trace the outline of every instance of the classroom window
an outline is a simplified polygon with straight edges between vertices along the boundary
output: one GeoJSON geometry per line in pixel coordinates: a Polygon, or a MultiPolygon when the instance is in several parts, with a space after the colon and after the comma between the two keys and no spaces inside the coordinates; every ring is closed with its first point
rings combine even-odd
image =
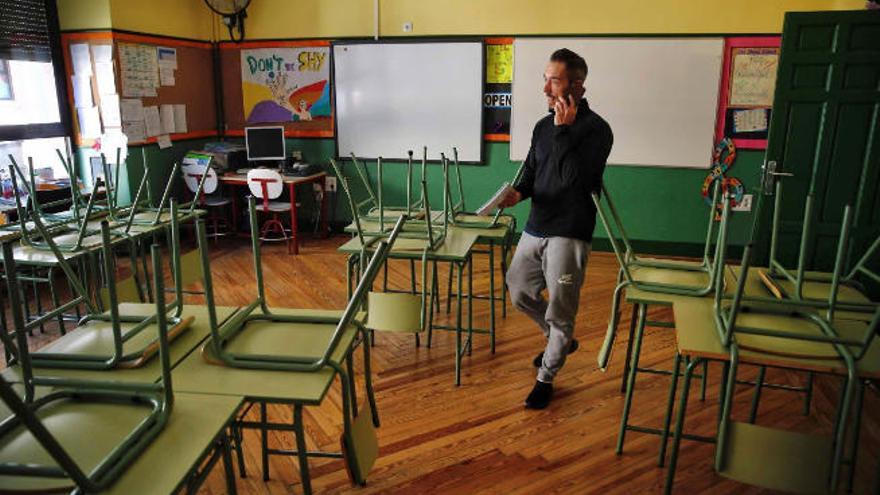
{"type": "MultiPolygon", "coordinates": [[[[40,140],[68,136],[70,127],[66,99],[66,89],[58,28],[56,0],[0,0],[0,142],[46,142],[40,140]]],[[[21,145],[21,149],[32,149],[31,145],[21,145]]]]}
{"type": "MultiPolygon", "coordinates": [[[[0,157],[7,162],[7,157],[12,156],[23,171],[26,171],[29,163],[33,163],[36,175],[42,179],[64,179],[68,177],[66,170],[56,151],[60,151],[64,156],[68,156],[69,150],[68,144],[69,140],[65,137],[54,137],[0,142],[0,157]]],[[[0,176],[5,175],[9,170],[1,170],[0,176]]]]}

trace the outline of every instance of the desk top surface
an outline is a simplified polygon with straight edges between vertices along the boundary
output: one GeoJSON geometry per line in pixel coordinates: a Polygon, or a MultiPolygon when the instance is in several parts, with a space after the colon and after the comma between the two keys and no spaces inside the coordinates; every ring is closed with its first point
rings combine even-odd
{"type": "MultiPolygon", "coordinates": [[[[122,494],[139,493],[172,493],[187,477],[213,440],[232,419],[242,402],[241,397],[203,395],[175,392],[175,401],[168,421],[162,431],[129,466],[110,488],[102,493],[122,494]]],[[[143,408],[135,408],[122,405],[90,403],[82,404],[63,400],[41,409],[45,425],[82,469],[88,472],[141,420],[145,412],[143,408]]],[[[0,448],[0,460],[55,465],[54,461],[26,430],[21,430],[11,434],[0,448]]],[[[12,490],[34,490],[38,491],[71,486],[71,481],[66,479],[3,477],[3,487],[12,490]]]]}
{"type": "MultiPolygon", "coordinates": [[[[155,382],[161,377],[161,367],[157,354],[141,367],[109,370],[86,370],[51,368],[36,368],[34,372],[40,376],[57,377],[75,379],[110,380],[122,382],[155,382]]],[[[176,366],[200,344],[210,333],[207,307],[189,305],[184,307],[182,318],[193,316],[194,318],[188,329],[170,343],[171,352],[170,361],[172,368],[176,366]]],[[[94,331],[88,327],[75,329],[43,348],[49,350],[63,346],[70,348],[80,343],[87,345],[99,341],[107,341],[109,338],[106,326],[94,326],[100,330],[94,331]]],[[[151,304],[135,303],[122,303],[120,307],[121,314],[146,315],[155,311],[155,306],[151,304]]],[[[21,382],[21,372],[17,365],[2,371],[3,376],[9,381],[21,382]]],[[[223,322],[236,311],[235,307],[217,307],[218,321],[223,322]]],[[[142,333],[150,330],[146,328],[142,333]]]]}
{"type": "MultiPolygon", "coordinates": [[[[280,402],[298,402],[306,404],[319,404],[336,376],[335,370],[328,366],[316,372],[301,372],[237,368],[208,363],[202,354],[202,349],[198,349],[183,360],[174,370],[173,380],[176,391],[240,396],[253,400],[264,400],[280,402]]],[[[336,326],[328,324],[271,324],[261,321],[248,323],[247,329],[228,345],[231,351],[239,353],[277,354],[286,352],[307,357],[320,357],[336,326]]],[[[333,358],[340,363],[356,335],[356,328],[350,325],[340,340],[333,358]]],[[[339,316],[341,312],[273,308],[273,312],[285,315],[316,315],[339,316]]]]}
{"type": "MultiPolygon", "coordinates": [[[[449,226],[446,236],[440,247],[435,250],[428,252],[428,259],[440,261],[463,261],[467,259],[479,237],[478,233],[471,229],[449,226]]],[[[392,258],[403,259],[421,259],[428,240],[398,237],[388,256],[392,258]]],[[[344,253],[353,254],[360,253],[362,245],[358,237],[354,237],[337,249],[344,253]]],[[[374,236],[365,237],[368,243],[379,238],[374,236]]]]}

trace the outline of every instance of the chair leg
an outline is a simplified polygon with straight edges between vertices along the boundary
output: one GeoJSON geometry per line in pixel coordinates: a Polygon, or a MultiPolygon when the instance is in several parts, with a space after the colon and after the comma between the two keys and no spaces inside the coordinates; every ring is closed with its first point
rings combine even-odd
{"type": "Polygon", "coordinates": [[[630,368],[630,362],[632,353],[635,330],[637,319],[638,306],[633,304],[627,344],[627,349],[624,362],[624,370],[622,377],[620,392],[623,393],[626,391],[626,383],[630,368]]]}
{"type": "Polygon", "coordinates": [[[805,387],[806,389],[803,408],[803,415],[807,416],[810,413],[812,397],[813,389],[813,382],[814,376],[812,372],[809,372],[807,378],[807,383],[805,387]]]}
{"type": "Polygon", "coordinates": [[[632,360],[630,364],[627,380],[626,392],[620,426],[616,450],[617,455],[622,454],[625,439],[625,435],[628,428],[628,419],[631,409],[640,353],[641,341],[644,332],[647,309],[646,311],[646,305],[638,304],[638,323],[633,345],[632,360]]]}
{"type": "Polygon", "coordinates": [[[681,356],[677,351],[673,363],[672,375],[665,414],[663,427],[661,435],[661,443],[658,458],[658,467],[663,467],[665,463],[665,457],[668,441],[670,424],[671,420],[678,381],[680,373],[681,356]]]}
{"type": "Polygon", "coordinates": [[[266,406],[266,402],[260,402],[260,419],[261,441],[261,454],[263,477],[264,482],[269,480],[269,474],[268,431],[266,406]]]}
{"type": "Polygon", "coordinates": [[[312,493],[307,453],[305,439],[305,430],[303,426],[303,417],[302,412],[303,406],[300,404],[294,404],[294,420],[295,438],[297,450],[297,456],[299,461],[302,487],[304,494],[309,495],[312,493]]]}
{"type": "Polygon", "coordinates": [[[849,466],[846,489],[848,493],[852,493],[853,489],[860,435],[862,409],[864,396],[865,385],[859,380],[856,384],[857,388],[855,402],[853,409],[854,421],[852,435],[851,451],[849,458],[849,466]]]}
{"type": "Polygon", "coordinates": [[[766,366],[760,366],[752,398],[748,423],[754,424],[758,413],[759,402],[761,397],[766,371],[766,366]]]}
{"type": "Polygon", "coordinates": [[[694,370],[701,360],[696,359],[688,363],[685,372],[676,420],[674,429],[672,449],[670,453],[670,458],[664,485],[664,494],[669,495],[672,491],[680,446],[684,421],[688,400],[691,381],[694,370]]]}
{"type": "Polygon", "coordinates": [[[224,468],[224,472],[227,494],[232,495],[237,494],[237,490],[235,476],[232,459],[231,450],[230,439],[227,432],[224,432],[220,445],[216,448],[222,448],[222,460],[224,468]]]}

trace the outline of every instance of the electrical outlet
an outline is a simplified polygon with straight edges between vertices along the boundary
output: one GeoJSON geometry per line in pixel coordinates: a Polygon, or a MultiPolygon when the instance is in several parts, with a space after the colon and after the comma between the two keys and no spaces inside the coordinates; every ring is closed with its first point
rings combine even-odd
{"type": "Polygon", "coordinates": [[[302,151],[296,150],[292,150],[291,153],[292,158],[293,158],[298,161],[302,161],[303,159],[302,151]]]}
{"type": "Polygon", "coordinates": [[[752,205],[753,195],[749,194],[744,194],[741,202],[737,206],[732,207],[732,211],[747,212],[751,211],[752,205]]]}
{"type": "Polygon", "coordinates": [[[325,187],[327,191],[332,192],[336,192],[337,188],[337,186],[336,177],[332,177],[328,176],[325,180],[325,187]]]}
{"type": "Polygon", "coordinates": [[[313,190],[316,192],[322,192],[322,190],[321,185],[317,183],[313,183],[313,190]]]}
{"type": "Polygon", "coordinates": [[[408,33],[412,32],[413,30],[413,23],[409,21],[403,23],[402,28],[403,32],[408,33]]]}

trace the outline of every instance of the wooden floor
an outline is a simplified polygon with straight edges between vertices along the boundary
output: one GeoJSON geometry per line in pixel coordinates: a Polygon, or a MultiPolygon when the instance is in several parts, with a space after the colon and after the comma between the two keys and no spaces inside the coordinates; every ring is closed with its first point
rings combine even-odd
{"type": "MultiPolygon", "coordinates": [[[[496,353],[491,355],[487,336],[476,336],[472,355],[464,359],[461,387],[454,386],[454,335],[437,333],[432,348],[416,347],[412,335],[378,334],[372,360],[377,401],[382,425],[379,429],[380,456],[365,488],[351,486],[340,460],[315,459],[310,463],[315,493],[447,493],[451,494],[490,493],[660,493],[665,471],[657,467],[658,436],[628,432],[624,455],[614,453],[623,399],[620,386],[626,337],[617,339],[611,367],[605,374],[596,368],[596,356],[608,319],[617,266],[610,253],[593,252],[582,294],[575,334],[581,344],[557,377],[555,398],[548,409],[541,411],[524,410],[522,402],[536,380],[532,359],[543,347],[543,337],[533,323],[508,305],[507,318],[498,317],[496,353]]],[[[339,237],[322,240],[304,239],[300,256],[289,256],[281,244],[264,247],[264,269],[269,304],[277,307],[340,308],[345,304],[344,257],[334,250],[347,239],[339,237]]],[[[814,431],[829,431],[835,407],[837,382],[829,378],[818,379],[812,414],[803,417],[801,397],[789,392],[767,390],[762,401],[758,423],[814,431]]],[[[246,304],[254,295],[253,266],[246,242],[222,240],[212,252],[212,269],[218,305],[246,304]]],[[[675,493],[765,493],[718,477],[712,469],[713,445],[683,441],[675,493]]],[[[302,493],[295,458],[271,457],[271,480],[263,483],[260,474],[259,436],[249,433],[245,437],[246,478],[237,480],[239,493],[302,493]]],[[[866,393],[860,454],[856,475],[856,493],[872,493],[877,480],[880,439],[880,402],[875,392],[866,393]]],[[[309,448],[339,450],[341,400],[337,384],[322,406],[306,409],[305,417],[309,448]]],[[[632,418],[635,424],[660,427],[670,378],[643,374],[638,379],[632,418]]],[[[691,399],[686,430],[705,435],[714,433],[720,365],[710,367],[707,401],[701,403],[696,392],[691,399]]],[[[645,339],[641,365],[668,368],[672,362],[674,341],[669,329],[651,329],[645,339]]],[[[391,286],[408,287],[408,265],[393,261],[390,271],[391,286]]],[[[489,290],[485,256],[475,262],[476,293],[489,290]]],[[[201,493],[225,493],[221,468],[214,470],[201,493]]],[[[788,372],[769,371],[769,381],[798,384],[804,377],[788,372]]],[[[739,387],[734,415],[742,418],[747,409],[750,389],[739,387]]],[[[272,434],[269,445],[292,449],[294,444],[291,434],[272,434]]],[[[475,305],[475,324],[485,326],[488,321],[488,304],[483,300],[475,305]]],[[[291,421],[291,410],[286,407],[269,407],[273,421],[291,421]]],[[[671,319],[671,310],[654,309],[651,319],[671,319]]],[[[629,325],[627,307],[620,327],[629,325]]]]}

